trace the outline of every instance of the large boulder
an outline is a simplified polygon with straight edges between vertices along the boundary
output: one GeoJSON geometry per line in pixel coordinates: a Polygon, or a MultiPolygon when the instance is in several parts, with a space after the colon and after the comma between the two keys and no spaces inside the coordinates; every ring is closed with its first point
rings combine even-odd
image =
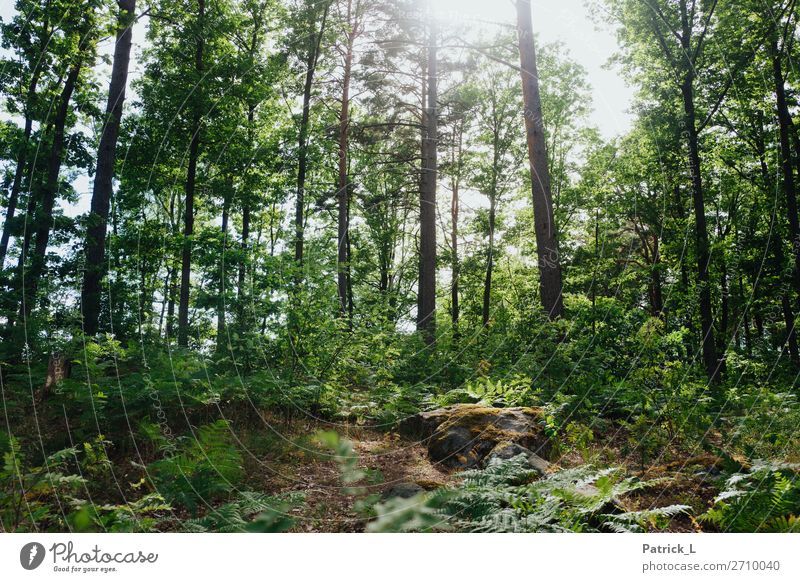
{"type": "Polygon", "coordinates": [[[545,457],[550,453],[551,443],[544,433],[544,414],[541,409],[529,407],[496,408],[475,404],[459,404],[432,411],[420,413],[404,421],[400,426],[400,431],[427,444],[429,455],[433,461],[451,468],[470,468],[480,466],[486,457],[501,443],[518,445],[533,454],[545,457]]]}

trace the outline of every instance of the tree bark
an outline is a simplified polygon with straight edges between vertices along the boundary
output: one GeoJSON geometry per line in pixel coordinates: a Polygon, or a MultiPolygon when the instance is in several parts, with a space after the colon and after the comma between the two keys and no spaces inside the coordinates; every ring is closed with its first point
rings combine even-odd
{"type": "Polygon", "coordinates": [[[232,176],[229,176],[226,181],[223,203],[223,210],[221,222],[222,247],[220,253],[221,261],[219,279],[217,305],[217,329],[216,348],[218,353],[222,353],[226,344],[226,303],[225,299],[226,287],[226,278],[227,266],[226,262],[228,231],[230,201],[233,194],[233,181],[232,176]]]}
{"type": "Polygon", "coordinates": [[[710,382],[719,383],[724,366],[724,360],[718,357],[714,336],[713,317],[709,277],[710,253],[701,170],[700,150],[694,97],[695,65],[691,55],[696,54],[692,47],[692,29],[685,0],[680,0],[681,25],[682,33],[680,37],[683,57],[683,65],[681,91],[684,113],[685,133],[689,156],[689,165],[695,220],[695,240],[697,267],[697,282],[699,295],[701,326],[701,341],[704,366],[710,382]]]}
{"type": "MultiPolygon", "coordinates": [[[[242,205],[242,226],[240,247],[242,255],[242,258],[238,265],[237,288],[237,306],[238,324],[242,330],[246,329],[245,319],[246,305],[246,291],[245,287],[246,275],[246,268],[249,262],[249,244],[251,213],[251,200],[250,193],[246,191],[243,196],[242,205]]],[[[254,125],[255,115],[255,105],[251,103],[248,107],[247,121],[248,123],[248,143],[251,149],[255,149],[255,129],[254,125]]],[[[253,53],[255,50],[255,39],[253,42],[253,53]]]]}
{"type": "MultiPolygon", "coordinates": [[[[350,87],[354,44],[359,25],[357,15],[354,20],[352,0],[348,0],[346,18],[348,29],[346,41],[339,129],[338,193],[337,191],[338,205],[337,284],[340,316],[348,319],[348,325],[352,326],[352,317],[350,253],[349,227],[350,211],[350,188],[348,174],[348,152],[350,93],[350,87]]],[[[356,4],[356,14],[360,6],[356,4]]]]}
{"type": "Polygon", "coordinates": [[[697,266],[697,281],[700,304],[702,354],[705,368],[710,381],[715,383],[719,381],[723,361],[718,359],[714,337],[712,305],[711,301],[709,272],[710,254],[701,171],[701,166],[693,90],[694,73],[689,69],[686,74],[682,88],[682,92],[689,158],[689,163],[695,219],[695,239],[697,266]]]}
{"type": "MultiPolygon", "coordinates": [[[[184,236],[182,254],[181,277],[181,284],[178,313],[178,345],[182,347],[188,347],[188,331],[191,265],[192,257],[192,239],[194,227],[194,202],[196,183],[196,177],[199,152],[202,116],[197,104],[195,106],[186,182],[185,181],[184,236]]],[[[203,23],[205,15],[205,0],[198,0],[198,21],[200,25],[200,30],[196,41],[195,54],[195,62],[196,76],[198,80],[202,78],[205,42],[202,32],[203,23]]],[[[196,92],[202,91],[199,84],[196,92]]]]}
{"type": "Polygon", "coordinates": [[[490,319],[490,310],[494,255],[495,219],[496,221],[496,198],[494,194],[490,197],[489,222],[489,243],[487,251],[487,261],[484,282],[482,316],[482,323],[483,327],[488,327],[490,319]]]}
{"type": "Polygon", "coordinates": [[[24,173],[27,161],[27,152],[32,130],[32,119],[31,114],[28,110],[36,90],[36,81],[32,81],[29,89],[27,102],[29,106],[26,110],[22,144],[17,159],[13,182],[10,192],[2,234],[0,238],[0,271],[2,271],[7,253],[13,223],[19,198],[24,173]]]}
{"type": "Polygon", "coordinates": [[[427,53],[427,96],[424,111],[424,124],[422,147],[422,164],[420,198],[420,218],[419,267],[417,329],[422,332],[425,342],[429,345],[435,344],[436,274],[437,248],[436,241],[436,196],[438,169],[437,147],[438,139],[438,105],[437,28],[435,19],[430,19],[427,53]]]}
{"type": "Polygon", "coordinates": [[[98,149],[97,166],[95,177],[85,245],[85,269],[81,299],[84,333],[90,337],[98,332],[101,301],[101,281],[104,273],[106,232],[112,189],[116,151],[125,96],[132,42],[132,28],[135,16],[135,0],[118,0],[119,13],[116,40],[105,120],[98,149]]]}
{"type": "Polygon", "coordinates": [[[775,89],[777,114],[779,125],[779,134],[781,169],[783,180],[783,188],[786,199],[787,215],[791,240],[794,263],[793,280],[796,292],[800,295],[800,220],[798,216],[797,198],[794,178],[790,140],[791,118],[786,98],[785,81],[782,70],[781,57],[776,41],[772,41],[771,51],[775,89]]]}
{"type": "Polygon", "coordinates": [[[460,338],[459,327],[460,308],[459,301],[460,265],[458,251],[458,235],[460,175],[461,153],[463,134],[460,126],[454,133],[457,140],[457,150],[454,154],[453,165],[455,174],[452,180],[451,215],[451,250],[452,254],[451,267],[452,276],[451,287],[451,316],[453,340],[456,344],[460,338]]]}
{"type": "Polygon", "coordinates": [[[534,41],[530,0],[517,0],[516,5],[526,133],[530,166],[534,215],[542,307],[550,320],[563,316],[562,275],[548,165],[547,147],[546,147],[534,41]]]}

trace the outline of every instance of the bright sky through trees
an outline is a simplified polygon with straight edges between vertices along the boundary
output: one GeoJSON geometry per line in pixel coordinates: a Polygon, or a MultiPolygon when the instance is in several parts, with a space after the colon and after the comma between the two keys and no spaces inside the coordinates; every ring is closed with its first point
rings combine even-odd
{"type": "MultiPolygon", "coordinates": [[[[585,67],[593,90],[594,110],[590,120],[608,137],[623,133],[629,129],[631,118],[627,111],[633,96],[633,89],[628,87],[617,69],[604,67],[617,49],[617,44],[612,30],[604,23],[595,23],[586,0],[532,0],[534,30],[542,42],[562,41],[571,57],[585,67]]],[[[490,22],[499,26],[513,26],[515,19],[513,0],[434,0],[436,13],[443,22],[460,21],[476,29],[491,30],[490,22]]]]}

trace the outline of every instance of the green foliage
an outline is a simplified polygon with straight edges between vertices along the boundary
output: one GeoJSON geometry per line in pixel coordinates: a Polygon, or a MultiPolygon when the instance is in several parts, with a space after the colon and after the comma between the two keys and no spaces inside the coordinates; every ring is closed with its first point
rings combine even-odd
{"type": "Polygon", "coordinates": [[[203,426],[194,431],[193,436],[180,438],[177,450],[171,452],[166,458],[151,463],[146,469],[155,490],[171,503],[183,506],[195,515],[202,505],[207,505],[233,490],[243,475],[241,453],[234,443],[229,423],[223,420],[219,420],[211,424],[203,426]]]}
{"type": "Polygon", "coordinates": [[[82,502],[77,504],[77,508],[68,518],[72,530],[79,532],[138,533],[152,532],[167,512],[171,512],[172,508],[160,494],[152,493],[123,504],[108,504],[98,505],[82,502]]]}
{"type": "Polygon", "coordinates": [[[100,437],[93,443],[84,443],[82,447],[69,448],[48,455],[40,466],[31,466],[16,439],[0,433],[0,449],[3,455],[3,465],[0,471],[0,489],[5,493],[0,498],[0,525],[4,531],[56,531],[101,532],[150,532],[163,514],[172,509],[159,494],[148,494],[121,504],[108,504],[96,503],[89,490],[101,491],[108,476],[110,463],[105,453],[105,447],[110,444],[100,437]]]}
{"type": "Polygon", "coordinates": [[[541,393],[532,387],[532,380],[526,376],[517,374],[510,377],[496,380],[485,376],[467,382],[463,387],[448,391],[440,396],[431,396],[429,400],[431,407],[445,406],[458,403],[478,403],[488,406],[504,407],[527,406],[533,406],[541,403],[541,393]]]}
{"type": "Polygon", "coordinates": [[[287,531],[294,525],[294,521],[289,514],[290,509],[302,500],[302,496],[293,495],[287,499],[246,491],[241,491],[234,500],[211,510],[204,517],[187,520],[183,525],[184,530],[193,533],[213,532],[232,533],[242,532],[263,533],[273,533],[287,531]]]}
{"type": "Polygon", "coordinates": [[[619,500],[626,494],[651,486],[654,482],[645,482],[622,476],[620,468],[596,469],[590,466],[562,470],[538,480],[538,473],[528,466],[523,455],[506,461],[493,462],[484,470],[468,471],[462,474],[463,482],[459,487],[419,495],[412,500],[392,500],[377,507],[378,519],[370,525],[370,531],[428,531],[452,529],[457,531],[484,532],[642,531],[667,527],[670,517],[688,510],[688,506],[671,506],[636,512],[628,512],[618,509],[619,500]]]}
{"type": "Polygon", "coordinates": [[[733,474],[726,480],[723,491],[715,498],[713,507],[700,517],[701,521],[712,524],[722,532],[743,532],[800,533],[800,465],[783,463],[757,463],[747,472],[733,474]]]}
{"type": "Polygon", "coordinates": [[[86,479],[75,473],[78,452],[77,448],[67,448],[48,455],[39,466],[31,464],[15,437],[4,435],[0,439],[3,461],[0,471],[0,488],[4,493],[0,498],[0,524],[4,531],[46,531],[63,529],[69,507],[64,505],[76,497],[86,485],[86,479]]]}

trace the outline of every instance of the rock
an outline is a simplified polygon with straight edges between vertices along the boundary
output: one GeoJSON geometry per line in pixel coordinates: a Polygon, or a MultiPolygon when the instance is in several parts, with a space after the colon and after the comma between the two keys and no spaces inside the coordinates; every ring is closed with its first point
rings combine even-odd
{"type": "Polygon", "coordinates": [[[400,432],[427,443],[430,459],[447,467],[460,469],[478,467],[499,443],[516,444],[526,449],[529,453],[547,455],[552,445],[543,432],[543,411],[538,408],[525,407],[507,408],[496,408],[473,404],[461,404],[418,414],[400,424],[400,432]]]}
{"type": "Polygon", "coordinates": [[[524,455],[529,466],[543,476],[548,473],[551,466],[549,462],[534,453],[528,449],[516,443],[508,442],[502,442],[497,444],[485,458],[483,462],[483,468],[487,467],[492,461],[498,461],[511,459],[520,455],[524,455]]]}
{"type": "Polygon", "coordinates": [[[383,493],[381,497],[385,500],[391,498],[410,498],[427,490],[425,488],[416,483],[411,483],[403,482],[395,485],[383,493]]]}
{"type": "Polygon", "coordinates": [[[428,439],[433,435],[440,424],[445,421],[452,410],[460,405],[457,405],[439,409],[433,411],[421,412],[411,416],[400,422],[398,429],[400,433],[408,437],[424,441],[428,439]]]}

